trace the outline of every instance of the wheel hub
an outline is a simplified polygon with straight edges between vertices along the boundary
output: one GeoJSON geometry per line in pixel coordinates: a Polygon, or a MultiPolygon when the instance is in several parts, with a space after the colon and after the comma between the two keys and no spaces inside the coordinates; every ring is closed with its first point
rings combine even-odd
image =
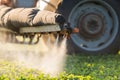
{"type": "Polygon", "coordinates": [[[83,37],[88,38],[94,38],[99,36],[103,30],[104,26],[103,22],[104,24],[103,20],[104,21],[100,15],[95,13],[88,13],[90,14],[83,15],[83,16],[79,18],[79,23],[78,21],[79,25],[80,33],[81,35],[82,33],[83,37]]]}

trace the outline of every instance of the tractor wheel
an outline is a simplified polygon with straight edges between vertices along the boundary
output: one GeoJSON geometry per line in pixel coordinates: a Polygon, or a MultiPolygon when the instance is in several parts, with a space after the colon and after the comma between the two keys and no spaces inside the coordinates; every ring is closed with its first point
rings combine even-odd
{"type": "Polygon", "coordinates": [[[80,29],[79,30],[80,32],[76,34],[72,34],[70,40],[68,40],[68,52],[75,51],[75,53],[92,54],[102,54],[113,53],[117,53],[119,49],[120,43],[120,7],[120,1],[118,0],[63,0],[63,2],[58,9],[59,13],[63,14],[68,22],[70,23],[72,29],[76,27],[80,29]]]}

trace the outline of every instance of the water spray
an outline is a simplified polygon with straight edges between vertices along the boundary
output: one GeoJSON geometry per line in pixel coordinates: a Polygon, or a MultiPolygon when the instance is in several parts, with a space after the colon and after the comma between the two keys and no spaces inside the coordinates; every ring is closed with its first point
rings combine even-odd
{"type": "MultiPolygon", "coordinates": [[[[63,71],[63,69],[65,62],[67,49],[66,48],[66,42],[70,35],[70,34],[75,33],[79,31],[77,28],[71,29],[69,25],[67,24],[63,24],[65,25],[52,25],[48,27],[49,26],[37,27],[25,27],[20,29],[20,33],[14,35],[19,35],[23,37],[23,41],[21,42],[18,41],[18,40],[14,40],[18,43],[0,43],[0,51],[1,51],[0,55],[1,59],[5,59],[6,60],[15,62],[22,65],[23,66],[30,68],[37,69],[41,71],[46,74],[55,75],[56,75],[63,71]],[[28,42],[26,42],[25,38],[29,38],[28,42]],[[62,36],[62,39],[59,45],[59,41],[62,36]],[[44,37],[46,34],[47,38],[44,37]],[[18,44],[21,43],[23,44],[18,44]],[[38,40],[35,40],[36,39],[38,40]],[[27,43],[29,44],[26,44],[27,43]],[[29,45],[30,44],[32,45],[29,45]]],[[[12,36],[10,40],[13,38],[13,37],[12,36]]],[[[15,39],[15,36],[14,38],[15,39]]]]}

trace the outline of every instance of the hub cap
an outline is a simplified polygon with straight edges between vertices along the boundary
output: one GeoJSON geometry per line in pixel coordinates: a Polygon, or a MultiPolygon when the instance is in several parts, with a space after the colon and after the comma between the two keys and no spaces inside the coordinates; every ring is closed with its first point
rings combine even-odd
{"type": "Polygon", "coordinates": [[[102,18],[100,15],[93,13],[89,13],[91,14],[87,14],[79,18],[79,23],[78,21],[79,24],[78,25],[80,30],[80,34],[83,38],[88,39],[86,38],[90,39],[95,38],[99,36],[103,30],[104,26],[104,21],[103,23],[102,18]]]}

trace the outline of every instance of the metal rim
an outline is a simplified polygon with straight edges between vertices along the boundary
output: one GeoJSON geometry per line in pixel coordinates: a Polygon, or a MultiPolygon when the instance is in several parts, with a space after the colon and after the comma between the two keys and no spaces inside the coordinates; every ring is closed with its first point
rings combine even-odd
{"type": "Polygon", "coordinates": [[[73,34],[71,37],[74,43],[80,48],[87,51],[98,51],[104,49],[110,45],[115,39],[118,32],[119,26],[119,22],[118,17],[114,9],[106,2],[102,0],[83,0],[85,1],[80,1],[72,10],[68,18],[68,22],[70,22],[72,28],[77,27],[80,29],[80,32],[76,34],[73,34]]]}

